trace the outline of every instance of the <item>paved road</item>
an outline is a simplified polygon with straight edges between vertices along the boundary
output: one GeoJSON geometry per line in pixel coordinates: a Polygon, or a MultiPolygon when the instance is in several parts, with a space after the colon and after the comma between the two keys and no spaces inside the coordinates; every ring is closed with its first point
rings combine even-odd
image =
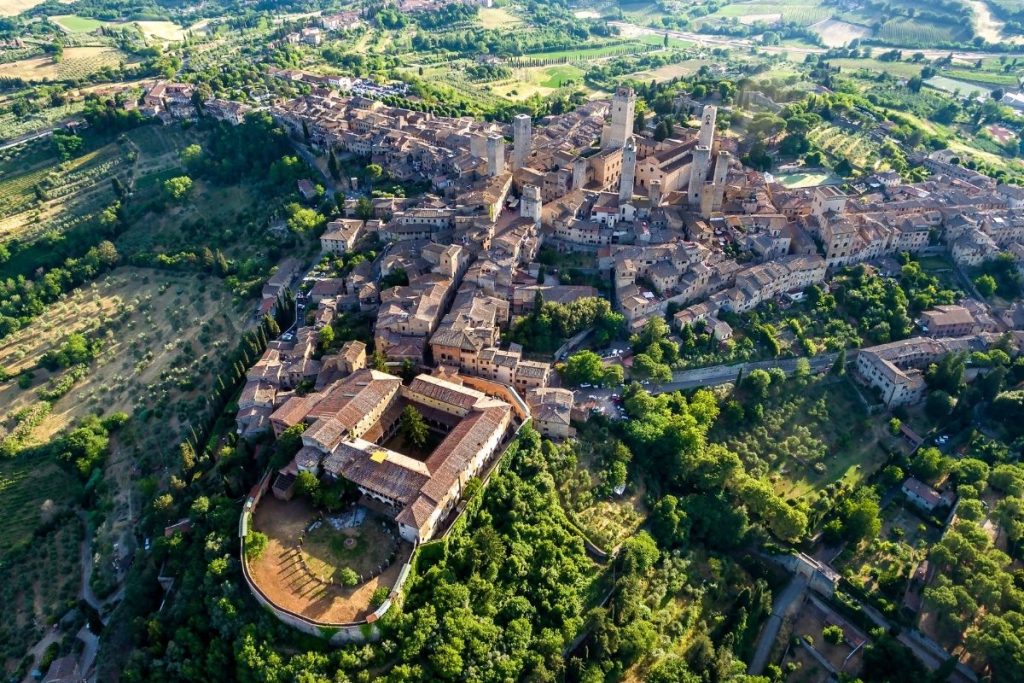
{"type": "Polygon", "coordinates": [[[22,144],[29,141],[51,135],[55,130],[63,125],[63,121],[45,129],[22,135],[12,139],[0,143],[0,151],[22,144]]]}
{"type": "MultiPolygon", "coordinates": [[[[672,38],[693,42],[700,46],[714,48],[720,47],[748,49],[754,47],[760,52],[776,54],[788,53],[797,54],[818,54],[826,52],[827,48],[782,46],[764,46],[748,39],[704,34],[681,31],[655,29],[622,21],[613,21],[608,24],[618,27],[623,37],[643,35],[663,36],[667,33],[672,38]]],[[[923,49],[913,51],[923,53],[927,59],[945,58],[950,55],[957,59],[974,60],[989,57],[1007,56],[1009,57],[1024,56],[1024,52],[1014,52],[1010,53],[998,52],[976,51],[923,49]]]]}
{"type": "Polygon", "coordinates": [[[803,595],[808,585],[808,581],[806,577],[798,575],[793,577],[787,586],[773,600],[772,612],[761,632],[752,658],[748,670],[748,674],[757,676],[762,673],[777,637],[780,627],[788,612],[803,595]]]}

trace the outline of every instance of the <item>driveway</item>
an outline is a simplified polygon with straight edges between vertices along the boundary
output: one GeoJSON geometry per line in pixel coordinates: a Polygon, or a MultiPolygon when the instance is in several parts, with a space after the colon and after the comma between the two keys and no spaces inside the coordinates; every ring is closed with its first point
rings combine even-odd
{"type": "Polygon", "coordinates": [[[753,657],[748,668],[748,674],[757,676],[762,673],[777,637],[783,621],[791,609],[799,602],[808,586],[808,579],[804,576],[798,575],[793,577],[787,586],[777,595],[773,601],[772,611],[758,639],[753,657]]]}

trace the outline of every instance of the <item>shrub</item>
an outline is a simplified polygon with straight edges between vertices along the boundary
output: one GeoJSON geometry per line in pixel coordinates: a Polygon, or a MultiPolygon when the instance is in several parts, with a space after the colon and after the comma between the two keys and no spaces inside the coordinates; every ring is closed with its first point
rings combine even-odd
{"type": "Polygon", "coordinates": [[[264,533],[252,530],[245,535],[245,550],[246,560],[253,561],[260,557],[268,545],[268,538],[264,533]]]}
{"type": "Polygon", "coordinates": [[[837,645],[843,641],[844,637],[844,633],[841,627],[837,625],[832,625],[824,627],[822,634],[825,642],[835,645],[837,645]]]}
{"type": "Polygon", "coordinates": [[[383,586],[376,588],[370,598],[370,606],[375,609],[380,607],[388,598],[390,594],[390,588],[383,586]]]}
{"type": "Polygon", "coordinates": [[[355,587],[359,582],[359,575],[354,570],[349,567],[344,567],[338,571],[337,578],[342,585],[348,587],[355,587]]]}

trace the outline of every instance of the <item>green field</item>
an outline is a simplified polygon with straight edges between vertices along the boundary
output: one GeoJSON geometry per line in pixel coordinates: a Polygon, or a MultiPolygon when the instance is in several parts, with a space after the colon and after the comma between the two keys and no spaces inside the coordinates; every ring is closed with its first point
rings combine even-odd
{"type": "Polygon", "coordinates": [[[516,26],[522,23],[520,19],[504,8],[495,7],[493,8],[482,8],[479,10],[478,19],[483,28],[488,29],[504,29],[516,26]]]}
{"type": "Polygon", "coordinates": [[[1010,73],[981,70],[955,69],[951,69],[942,72],[946,77],[991,86],[1004,86],[1015,87],[1018,83],[1017,77],[1015,73],[1010,73]]]}
{"type": "Polygon", "coordinates": [[[89,33],[103,26],[105,22],[90,18],[73,15],[62,15],[52,16],[51,20],[62,29],[69,33],[89,33]]]}
{"type": "Polygon", "coordinates": [[[940,75],[927,79],[926,84],[939,90],[950,93],[958,92],[965,97],[973,91],[986,96],[991,92],[993,88],[978,84],[953,79],[940,75]]]}
{"type": "Polygon", "coordinates": [[[567,81],[573,81],[577,83],[581,81],[584,74],[583,70],[577,67],[569,65],[546,67],[542,72],[542,76],[538,82],[542,86],[552,88],[559,88],[567,81]]]}
{"type": "Polygon", "coordinates": [[[865,70],[877,73],[887,73],[900,78],[909,78],[919,75],[922,69],[921,65],[908,62],[892,62],[873,59],[861,59],[839,58],[828,60],[831,65],[839,68],[844,72],[860,70],[865,70]]]}

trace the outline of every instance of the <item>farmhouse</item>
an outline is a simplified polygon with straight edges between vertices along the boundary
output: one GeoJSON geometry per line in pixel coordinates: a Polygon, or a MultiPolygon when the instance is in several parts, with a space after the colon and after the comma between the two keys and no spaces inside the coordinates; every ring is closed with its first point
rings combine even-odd
{"type": "Polygon", "coordinates": [[[955,494],[948,491],[941,494],[933,488],[911,476],[903,482],[901,489],[911,503],[929,512],[939,507],[952,505],[955,501],[955,494]]]}

